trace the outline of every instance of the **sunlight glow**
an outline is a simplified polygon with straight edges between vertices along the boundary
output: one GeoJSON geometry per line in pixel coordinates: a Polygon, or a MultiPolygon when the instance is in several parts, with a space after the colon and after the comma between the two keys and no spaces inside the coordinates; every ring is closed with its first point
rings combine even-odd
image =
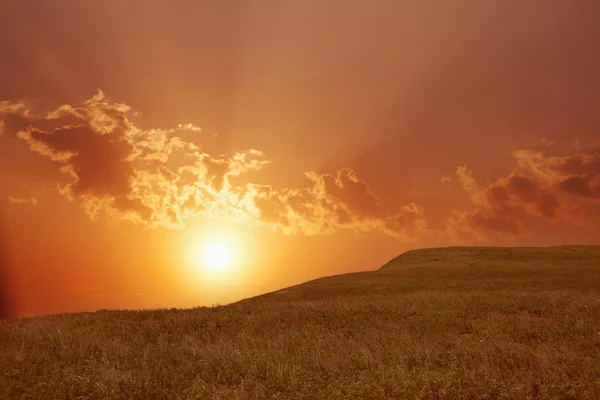
{"type": "Polygon", "coordinates": [[[225,221],[200,219],[195,226],[188,227],[186,231],[182,231],[181,242],[181,264],[180,275],[182,292],[189,292],[198,303],[208,299],[212,302],[226,303],[237,300],[246,293],[255,288],[256,277],[264,274],[263,266],[258,261],[259,250],[263,247],[257,240],[256,229],[225,221]]]}
{"type": "Polygon", "coordinates": [[[214,272],[222,271],[230,265],[232,257],[231,250],[228,245],[224,242],[211,242],[206,245],[203,250],[202,256],[202,260],[205,266],[214,272]]]}

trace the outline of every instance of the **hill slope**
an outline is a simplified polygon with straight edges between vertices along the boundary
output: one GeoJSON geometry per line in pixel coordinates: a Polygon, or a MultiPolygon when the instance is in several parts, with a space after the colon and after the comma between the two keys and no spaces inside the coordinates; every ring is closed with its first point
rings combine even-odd
{"type": "Polygon", "coordinates": [[[378,270],[325,277],[243,301],[273,300],[311,300],[336,298],[360,295],[375,296],[396,293],[410,293],[431,290],[458,291],[525,291],[530,292],[556,290],[589,290],[600,289],[600,246],[554,246],[556,247],[520,248],[486,247],[458,247],[423,249],[408,251],[388,262],[378,270]]]}
{"type": "Polygon", "coordinates": [[[0,322],[0,398],[226,398],[376,398],[526,398],[600,399],[600,247],[571,246],[547,248],[456,248],[416,250],[403,254],[376,271],[327,277],[223,307],[184,310],[108,311],[0,322]]]}

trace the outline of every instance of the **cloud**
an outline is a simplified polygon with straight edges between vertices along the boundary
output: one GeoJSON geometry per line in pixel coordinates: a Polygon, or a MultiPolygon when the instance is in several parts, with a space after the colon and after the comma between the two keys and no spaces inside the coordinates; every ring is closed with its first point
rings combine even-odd
{"type": "Polygon", "coordinates": [[[589,198],[600,199],[600,177],[596,176],[597,177],[582,176],[579,175],[575,176],[571,176],[561,181],[558,185],[565,192],[580,196],[589,198]]]}
{"type": "Polygon", "coordinates": [[[9,196],[8,199],[10,203],[17,204],[26,204],[37,205],[38,201],[36,197],[25,198],[9,196]]]}
{"type": "Polygon", "coordinates": [[[287,234],[312,234],[330,233],[341,228],[359,231],[378,230],[393,236],[408,238],[426,228],[423,209],[415,204],[406,204],[393,213],[382,206],[365,181],[359,179],[353,169],[342,169],[332,175],[309,172],[305,174],[306,185],[302,188],[277,190],[269,185],[256,184],[240,178],[251,172],[266,168],[270,163],[265,154],[257,149],[237,151],[227,156],[206,153],[197,145],[184,138],[202,134],[201,129],[191,124],[180,124],[174,129],[140,129],[130,119],[132,112],[128,105],[111,102],[101,91],[80,105],[64,105],[50,112],[38,113],[26,103],[0,103],[0,118],[5,133],[19,138],[33,151],[55,162],[66,178],[58,184],[60,192],[71,201],[79,202],[90,217],[95,218],[104,215],[154,227],[183,227],[187,219],[196,215],[252,221],[268,225],[287,234]]]}
{"type": "Polygon", "coordinates": [[[112,217],[155,226],[181,226],[186,213],[192,215],[201,210],[215,212],[215,208],[234,210],[239,189],[230,185],[228,178],[261,168],[268,163],[261,152],[254,150],[236,152],[230,157],[214,157],[201,152],[198,146],[176,135],[186,133],[200,134],[200,128],[190,124],[181,124],[176,128],[168,130],[153,129],[145,130],[137,128],[129,119],[131,111],[127,105],[111,102],[100,92],[79,106],[64,105],[53,111],[45,113],[36,113],[24,103],[1,103],[0,112],[4,132],[17,137],[27,144],[31,150],[55,162],[68,180],[59,185],[60,192],[70,200],[80,202],[87,213],[94,218],[103,212],[112,217]]]}
{"type": "Polygon", "coordinates": [[[350,229],[359,231],[378,230],[390,235],[407,239],[427,228],[423,209],[415,204],[409,204],[401,207],[399,211],[393,213],[381,206],[378,199],[372,192],[366,182],[358,178],[353,169],[341,169],[334,175],[311,172],[306,174],[307,182],[305,187],[297,189],[287,189],[278,192],[265,185],[249,185],[254,199],[254,204],[262,221],[272,223],[276,228],[288,234],[301,232],[309,235],[324,232],[331,232],[341,229],[350,229]]]}
{"type": "Polygon", "coordinates": [[[462,187],[476,207],[474,211],[455,211],[446,223],[447,233],[454,239],[465,237],[480,239],[492,237],[507,237],[531,233],[536,226],[539,230],[540,225],[560,222],[573,223],[584,225],[598,224],[600,213],[600,154],[581,153],[558,156],[546,156],[539,151],[525,150],[514,151],[516,166],[507,176],[496,179],[484,187],[480,186],[466,166],[458,167],[456,173],[462,187]]]}
{"type": "Polygon", "coordinates": [[[600,153],[581,153],[562,156],[544,157],[541,153],[523,150],[515,153],[518,164],[521,168],[529,170],[538,179],[546,184],[557,188],[564,193],[572,196],[593,199],[600,199],[600,153]]]}
{"type": "MultiPolygon", "coordinates": [[[[423,207],[414,203],[400,204],[392,208],[385,207],[366,181],[360,178],[354,169],[343,168],[333,173],[306,172],[303,185],[293,188],[276,188],[269,184],[252,182],[250,174],[271,166],[267,155],[256,149],[239,150],[225,155],[208,153],[203,150],[202,139],[209,140],[198,126],[184,123],[170,129],[141,129],[130,119],[134,114],[128,105],[111,102],[101,91],[80,105],[64,105],[50,112],[39,112],[24,102],[0,102],[0,118],[3,134],[20,140],[32,151],[54,162],[65,178],[57,183],[61,195],[80,206],[93,219],[105,216],[151,227],[181,228],[192,217],[221,218],[265,225],[285,234],[317,235],[349,230],[359,232],[376,231],[408,241],[445,235],[446,240],[463,242],[508,239],[530,235],[553,226],[600,226],[600,148],[571,147],[572,154],[546,155],[557,147],[549,141],[532,149],[514,151],[515,167],[506,175],[485,183],[479,182],[466,164],[456,169],[456,179],[444,175],[440,181],[447,186],[458,183],[467,196],[471,207],[453,210],[449,217],[433,221],[433,227],[441,223],[442,228],[430,228],[423,207]]],[[[36,204],[39,197],[9,197],[11,203],[36,204]]]]}
{"type": "Polygon", "coordinates": [[[441,183],[446,185],[447,184],[451,184],[453,181],[451,177],[444,175],[440,180],[441,183]]]}

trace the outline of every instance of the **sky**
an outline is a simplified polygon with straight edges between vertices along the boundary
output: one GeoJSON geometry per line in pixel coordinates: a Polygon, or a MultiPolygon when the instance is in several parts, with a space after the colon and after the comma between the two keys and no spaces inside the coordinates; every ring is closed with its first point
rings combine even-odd
{"type": "Polygon", "coordinates": [[[0,318],[98,310],[185,307],[227,303],[327,275],[375,269],[404,251],[424,247],[470,245],[540,246],[564,244],[600,244],[600,27],[597,23],[600,5],[594,0],[528,2],[459,0],[454,1],[270,0],[260,1],[31,1],[6,0],[0,16],[0,318]]]}

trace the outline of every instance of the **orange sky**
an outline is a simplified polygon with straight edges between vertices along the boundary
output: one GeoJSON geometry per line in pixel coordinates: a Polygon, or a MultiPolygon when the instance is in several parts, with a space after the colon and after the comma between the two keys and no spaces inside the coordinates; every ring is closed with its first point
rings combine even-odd
{"type": "Polygon", "coordinates": [[[0,254],[0,313],[16,316],[113,308],[178,307],[224,303],[325,275],[373,269],[403,251],[415,247],[474,244],[513,245],[600,244],[600,27],[597,23],[598,1],[507,2],[498,0],[420,1],[186,1],[92,2],[64,1],[27,3],[11,0],[4,2],[0,16],[0,254]],[[212,275],[198,272],[198,249],[217,237],[229,244],[234,259],[227,271],[212,275]]]}

